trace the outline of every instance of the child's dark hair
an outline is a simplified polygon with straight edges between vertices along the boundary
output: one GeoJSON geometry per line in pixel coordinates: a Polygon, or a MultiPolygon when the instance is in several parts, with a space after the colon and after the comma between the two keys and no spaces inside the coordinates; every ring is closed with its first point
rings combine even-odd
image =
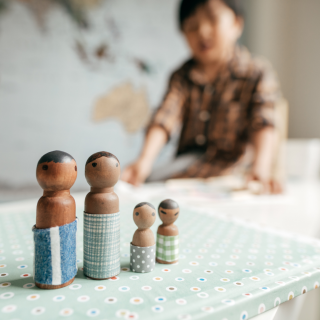
{"type": "MultiPolygon", "coordinates": [[[[179,13],[179,25],[181,30],[182,30],[183,22],[194,13],[199,6],[207,3],[210,0],[182,0],[180,4],[179,13]]],[[[220,0],[222,1],[234,12],[237,17],[244,17],[243,3],[242,0],[220,0]]]]}

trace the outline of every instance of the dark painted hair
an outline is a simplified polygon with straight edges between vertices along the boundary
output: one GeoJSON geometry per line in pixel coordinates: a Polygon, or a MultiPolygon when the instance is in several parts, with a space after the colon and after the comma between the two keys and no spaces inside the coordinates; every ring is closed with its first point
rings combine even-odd
{"type": "Polygon", "coordinates": [[[74,158],[69,154],[65,152],[57,150],[49,152],[42,156],[38,162],[38,165],[45,162],[50,162],[52,161],[56,163],[65,163],[74,160],[74,158]]]}
{"type": "Polygon", "coordinates": [[[106,157],[110,158],[111,157],[117,160],[119,164],[120,164],[120,163],[117,157],[115,156],[111,153],[103,151],[99,151],[101,152],[98,152],[94,154],[89,157],[86,163],[86,165],[91,162],[97,159],[102,157],[106,157]]]}
{"type": "Polygon", "coordinates": [[[155,208],[151,203],[147,202],[142,202],[138,204],[137,204],[134,209],[141,207],[145,205],[147,205],[152,208],[155,209],[155,208]]]}
{"type": "Polygon", "coordinates": [[[179,208],[179,207],[178,203],[173,200],[169,199],[165,199],[167,200],[163,200],[159,205],[158,210],[159,210],[161,206],[164,209],[174,209],[179,208]]]}
{"type": "MultiPolygon", "coordinates": [[[[182,0],[180,4],[179,13],[179,26],[182,31],[183,22],[195,12],[198,7],[202,5],[207,3],[209,0],[182,0]]],[[[241,0],[220,0],[222,1],[234,12],[237,17],[244,17],[243,1],[241,0]]]]}

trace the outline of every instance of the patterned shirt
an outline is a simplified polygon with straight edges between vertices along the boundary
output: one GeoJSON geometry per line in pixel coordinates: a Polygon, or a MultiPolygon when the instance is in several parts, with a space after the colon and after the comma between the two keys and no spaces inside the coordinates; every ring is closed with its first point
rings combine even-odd
{"type": "Polygon", "coordinates": [[[267,126],[274,126],[274,104],[281,96],[277,78],[269,63],[262,59],[253,58],[245,47],[237,47],[229,64],[221,70],[215,80],[211,82],[206,80],[205,76],[197,67],[196,61],[192,59],[183,64],[178,70],[173,73],[170,79],[167,91],[162,103],[155,113],[148,128],[155,126],[161,126],[166,132],[169,139],[176,130],[181,128],[181,132],[178,147],[177,155],[193,152],[199,152],[203,155],[200,161],[192,165],[184,172],[174,177],[207,177],[225,174],[236,165],[244,154],[252,133],[267,126]]]}

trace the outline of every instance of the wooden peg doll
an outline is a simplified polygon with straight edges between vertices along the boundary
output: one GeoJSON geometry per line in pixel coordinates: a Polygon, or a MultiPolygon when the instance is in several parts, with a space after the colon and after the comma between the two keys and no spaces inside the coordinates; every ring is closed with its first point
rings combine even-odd
{"type": "Polygon", "coordinates": [[[85,198],[84,215],[84,275],[93,279],[107,279],[120,274],[120,223],[119,200],[117,195],[114,191],[114,186],[118,181],[120,174],[120,164],[118,159],[112,153],[102,151],[94,154],[89,157],[86,163],[85,170],[85,176],[88,183],[91,187],[90,191],[85,198]]]}
{"type": "Polygon", "coordinates": [[[156,219],[156,215],[154,206],[147,202],[142,202],[135,206],[133,213],[133,219],[138,228],[134,233],[130,248],[130,269],[135,272],[144,273],[153,271],[155,263],[155,240],[154,235],[150,228],[154,223],[156,219]]]}
{"type": "Polygon", "coordinates": [[[177,219],[179,215],[180,210],[178,205],[175,201],[170,199],[166,199],[161,202],[158,208],[159,217],[163,223],[158,227],[157,234],[157,238],[156,261],[159,263],[168,264],[172,264],[178,262],[179,248],[179,232],[177,226],[173,224],[177,219]]]}
{"type": "Polygon", "coordinates": [[[70,194],[70,189],[73,185],[77,176],[77,164],[73,157],[68,153],[61,151],[53,151],[42,156],[37,165],[36,174],[37,180],[44,192],[37,205],[36,224],[33,228],[34,240],[35,247],[34,254],[34,278],[36,286],[43,289],[56,289],[67,286],[72,283],[77,272],[76,257],[76,233],[77,229],[76,210],[76,206],[74,198],[70,194]]]}

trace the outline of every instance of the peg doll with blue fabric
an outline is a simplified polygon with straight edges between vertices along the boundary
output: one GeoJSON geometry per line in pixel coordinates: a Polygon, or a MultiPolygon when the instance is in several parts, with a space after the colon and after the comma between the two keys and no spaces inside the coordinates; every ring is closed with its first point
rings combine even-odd
{"type": "Polygon", "coordinates": [[[34,279],[37,286],[42,289],[56,289],[64,287],[72,283],[77,272],[76,257],[76,233],[77,229],[76,208],[76,204],[74,199],[70,194],[70,189],[76,181],[77,175],[77,165],[75,159],[69,154],[65,152],[56,150],[43,155],[40,159],[37,166],[36,173],[37,181],[44,191],[42,196],[39,200],[37,206],[36,223],[32,229],[34,238],[34,279]]]}

